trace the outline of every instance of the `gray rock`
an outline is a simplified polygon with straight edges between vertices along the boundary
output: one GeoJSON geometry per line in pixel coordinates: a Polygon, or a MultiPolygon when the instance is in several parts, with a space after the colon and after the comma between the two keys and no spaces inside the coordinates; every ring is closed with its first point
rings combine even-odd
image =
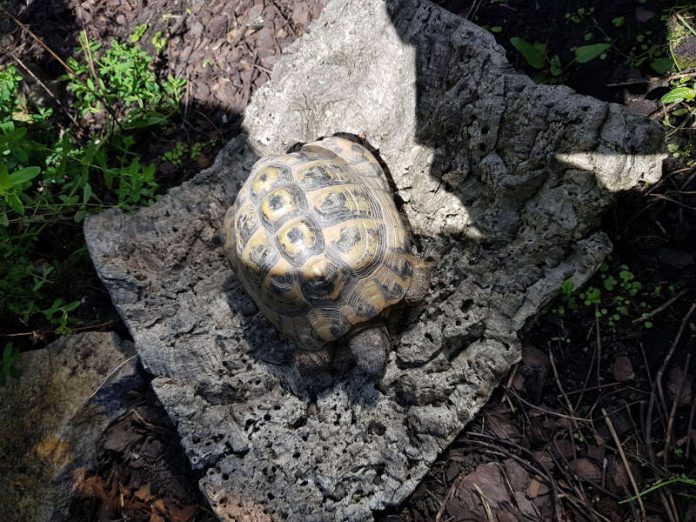
{"type": "Polygon", "coordinates": [[[69,502],[79,493],[83,479],[96,468],[97,442],[111,422],[124,413],[128,405],[128,392],[143,385],[132,343],[121,341],[114,333],[86,333],[62,337],[44,349],[21,354],[19,365],[22,374],[18,380],[9,380],[0,390],[0,510],[3,522],[68,521],[69,502]]]}
{"type": "Polygon", "coordinates": [[[85,229],[94,263],[132,333],[145,367],[156,376],[152,385],[177,426],[192,464],[208,472],[199,483],[219,516],[226,520],[370,520],[374,511],[398,504],[413,490],[437,456],[476,413],[520,354],[519,331],[556,295],[565,278],[582,285],[609,252],[612,245],[597,225],[617,193],[660,178],[663,138],[658,126],[619,107],[577,94],[565,87],[538,85],[512,70],[490,33],[425,1],[332,0],[308,34],[291,46],[274,67],[272,80],[255,95],[245,117],[246,133],[227,144],[211,168],[161,198],[155,205],[127,215],[112,209],[88,220],[85,229]],[[320,393],[309,391],[289,364],[292,349],[257,312],[224,263],[219,232],[223,215],[258,155],[282,152],[292,144],[340,131],[365,134],[386,163],[420,250],[435,266],[430,295],[425,303],[390,320],[396,341],[384,379],[376,388],[349,371],[320,393]]]}

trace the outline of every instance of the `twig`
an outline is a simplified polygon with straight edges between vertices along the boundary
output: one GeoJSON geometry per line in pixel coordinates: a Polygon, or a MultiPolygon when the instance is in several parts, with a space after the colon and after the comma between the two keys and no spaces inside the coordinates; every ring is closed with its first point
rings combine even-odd
{"type": "Polygon", "coordinates": [[[696,413],[696,401],[692,401],[692,404],[690,410],[687,427],[687,444],[685,454],[687,462],[690,457],[690,452],[691,444],[693,437],[693,426],[694,416],[696,413]]]}
{"type": "Polygon", "coordinates": [[[479,484],[474,483],[473,486],[476,491],[479,495],[485,511],[488,522],[496,522],[494,517],[490,506],[486,497],[478,485],[479,484]]]}
{"type": "MultiPolygon", "coordinates": [[[[601,410],[612,437],[616,445],[631,484],[637,496],[640,492],[630,467],[629,463],[623,450],[621,442],[611,421],[604,408],[601,410]]],[[[643,521],[646,519],[646,510],[641,498],[637,497],[643,521]]]]}
{"type": "MultiPolygon", "coordinates": [[[[694,302],[683,319],[677,334],[655,377],[654,389],[658,392],[665,414],[667,412],[667,408],[662,385],[662,379],[669,363],[680,341],[686,326],[692,314],[696,308],[696,302],[694,302]]],[[[651,427],[652,425],[652,413],[654,406],[654,401],[655,393],[651,393],[648,405],[647,418],[647,422],[646,445],[653,464],[655,460],[655,454],[652,445],[651,427]]]]}
{"type": "Polygon", "coordinates": [[[21,59],[13,53],[8,53],[17,64],[50,96],[54,100],[76,127],[80,127],[77,121],[58,97],[50,90],[48,86],[35,75],[33,71],[27,67],[21,59]]]}
{"type": "Polygon", "coordinates": [[[68,73],[77,78],[77,75],[73,69],[56,53],[35,34],[29,28],[3,7],[0,4],[0,11],[4,13],[8,17],[17,25],[26,32],[42,47],[65,68],[68,73]]]}
{"type": "Polygon", "coordinates": [[[112,369],[102,382],[87,399],[87,402],[94,397],[99,391],[109,380],[113,375],[117,372],[126,364],[137,357],[139,356],[136,354],[118,364],[117,366],[112,369]]]}
{"type": "Polygon", "coordinates": [[[669,443],[670,445],[673,426],[677,408],[679,404],[687,378],[686,378],[690,362],[691,354],[687,354],[681,381],[677,393],[674,398],[668,421],[663,450],[663,462],[665,467],[668,467],[669,453],[669,443]]]}
{"type": "Polygon", "coordinates": [[[587,419],[566,415],[550,410],[540,407],[528,402],[515,392],[511,390],[511,392],[515,398],[523,403],[529,407],[537,410],[549,415],[555,416],[578,422],[590,423],[591,422],[587,419]]]}
{"type": "Polygon", "coordinates": [[[629,80],[623,82],[619,82],[606,84],[607,87],[619,87],[639,85],[656,81],[669,81],[675,79],[696,75],[696,67],[690,67],[679,73],[675,73],[664,77],[654,77],[629,80]]]}
{"type": "MultiPolygon", "coordinates": [[[[34,337],[38,336],[41,337],[55,334],[54,330],[36,330],[29,332],[23,332],[11,334],[4,334],[0,333],[0,338],[13,337],[34,337]]],[[[71,332],[73,333],[92,330],[115,324],[120,321],[112,320],[105,322],[81,327],[77,328],[70,328],[71,332]]]]}
{"type": "Polygon", "coordinates": [[[441,505],[437,513],[435,518],[435,522],[442,522],[442,517],[446,509],[447,503],[452,497],[458,486],[463,477],[459,476],[452,484],[449,489],[447,493],[441,502],[441,505]]]}
{"type": "Polygon", "coordinates": [[[651,194],[651,197],[668,201],[689,210],[696,210],[696,207],[690,206],[683,203],[675,199],[666,196],[661,194],[651,194]]]}
{"type": "Polygon", "coordinates": [[[686,288],[681,291],[667,301],[650,312],[644,313],[639,317],[637,319],[633,320],[633,324],[637,324],[651,319],[660,313],[668,308],[683,296],[688,293],[690,289],[686,288]]]}
{"type": "MultiPolygon", "coordinates": [[[[572,406],[568,397],[565,392],[560,380],[553,354],[550,350],[549,352],[549,358],[557,386],[565,402],[569,412],[573,418],[575,415],[575,411],[572,406]]],[[[575,421],[571,420],[572,425],[575,430],[579,429],[575,421]]]]}

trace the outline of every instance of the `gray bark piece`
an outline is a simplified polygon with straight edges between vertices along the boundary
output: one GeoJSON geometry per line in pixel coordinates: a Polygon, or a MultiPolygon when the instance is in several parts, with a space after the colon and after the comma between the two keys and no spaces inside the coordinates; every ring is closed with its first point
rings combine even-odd
{"type": "Polygon", "coordinates": [[[128,408],[128,392],[143,385],[132,343],[122,341],[114,333],[84,333],[61,338],[44,349],[21,354],[19,365],[22,374],[18,380],[11,380],[0,388],[0,510],[4,522],[69,521],[68,510],[71,501],[79,492],[82,479],[96,469],[97,442],[109,425],[128,408]]]}
{"type": "Polygon", "coordinates": [[[224,520],[370,520],[374,511],[400,503],[413,490],[432,462],[484,403],[521,352],[517,333],[547,304],[567,277],[579,285],[593,273],[612,247],[607,237],[597,229],[602,214],[617,193],[660,178],[662,138],[659,127],[616,106],[577,94],[565,87],[537,85],[510,67],[489,33],[425,1],[332,0],[309,33],[290,47],[274,68],[273,77],[255,96],[244,119],[247,135],[230,141],[212,167],[153,204],[130,215],[110,210],[86,221],[86,237],[96,266],[132,333],[145,366],[156,376],[152,385],[180,431],[183,445],[195,467],[208,470],[200,484],[218,515],[224,520]],[[283,152],[291,144],[340,131],[365,134],[386,163],[420,247],[435,269],[428,300],[392,323],[404,324],[378,388],[349,373],[315,397],[315,403],[289,363],[293,347],[279,338],[239,286],[223,260],[219,230],[223,215],[258,155],[283,152]]]}

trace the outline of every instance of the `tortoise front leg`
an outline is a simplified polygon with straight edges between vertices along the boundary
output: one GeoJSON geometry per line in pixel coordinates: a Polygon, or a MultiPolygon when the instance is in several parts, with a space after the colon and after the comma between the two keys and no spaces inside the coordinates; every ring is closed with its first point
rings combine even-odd
{"type": "Polygon", "coordinates": [[[390,341],[388,331],[382,321],[369,325],[353,333],[349,340],[349,349],[355,358],[357,367],[370,377],[381,378],[385,373],[387,357],[390,349],[390,341]]]}

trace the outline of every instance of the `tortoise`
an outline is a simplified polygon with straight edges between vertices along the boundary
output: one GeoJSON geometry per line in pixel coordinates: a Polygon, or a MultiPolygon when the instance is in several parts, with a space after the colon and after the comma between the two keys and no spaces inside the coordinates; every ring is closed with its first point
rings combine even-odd
{"type": "Polygon", "coordinates": [[[334,341],[341,341],[352,354],[357,367],[369,376],[382,378],[390,346],[390,338],[383,319],[388,310],[399,303],[415,304],[425,297],[431,276],[426,263],[413,254],[410,235],[395,204],[383,168],[366,147],[354,140],[335,135],[302,145],[296,152],[262,158],[255,164],[224,219],[225,254],[242,286],[273,325],[295,343],[294,363],[302,375],[329,370],[336,353],[334,341]]]}

